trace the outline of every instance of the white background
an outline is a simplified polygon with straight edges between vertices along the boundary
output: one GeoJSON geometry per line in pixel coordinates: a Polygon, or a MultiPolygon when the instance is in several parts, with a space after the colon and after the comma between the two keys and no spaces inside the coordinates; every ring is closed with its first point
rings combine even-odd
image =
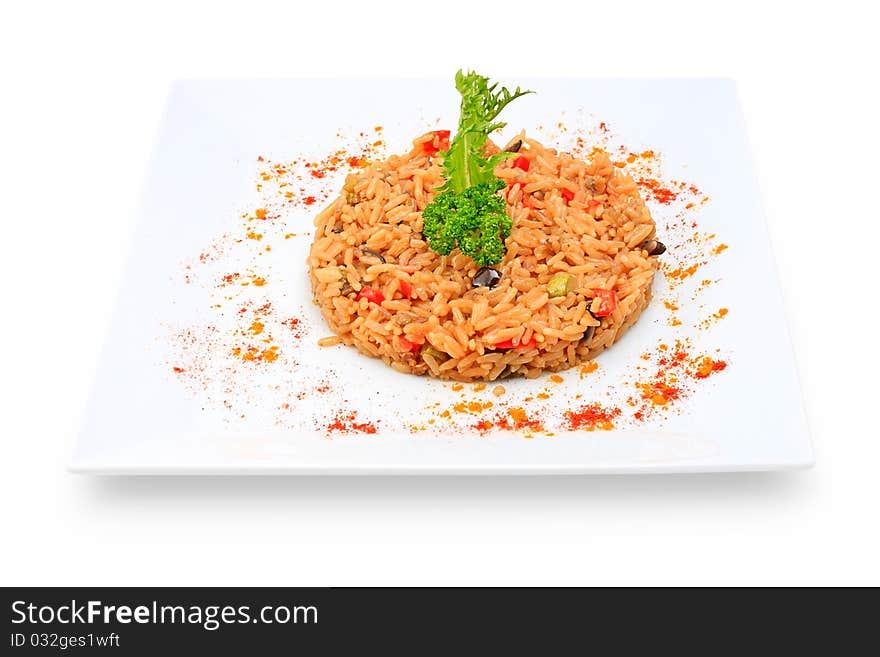
{"type": "Polygon", "coordinates": [[[878,196],[877,20],[859,3],[683,3],[679,2],[565,3],[384,3],[246,3],[246,9],[179,1],[171,3],[22,3],[6,6],[0,24],[0,214],[2,425],[0,585],[279,584],[880,584],[878,512],[880,476],[878,301],[874,279],[880,243],[878,196]],[[775,248],[818,461],[810,471],[768,474],[599,478],[249,478],[85,478],[65,471],[123,270],[140,189],[169,84],[173,78],[361,75],[450,76],[460,65],[515,82],[517,75],[614,76],[729,76],[738,80],[775,248]]]}

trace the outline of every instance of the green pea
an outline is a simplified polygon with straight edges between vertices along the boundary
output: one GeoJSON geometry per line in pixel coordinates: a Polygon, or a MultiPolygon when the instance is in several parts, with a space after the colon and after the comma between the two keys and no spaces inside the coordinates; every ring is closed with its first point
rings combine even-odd
{"type": "Polygon", "coordinates": [[[577,288],[577,280],[575,276],[565,272],[561,272],[554,275],[548,282],[546,286],[549,297],[562,297],[573,291],[577,288]]]}
{"type": "Polygon", "coordinates": [[[426,342],[421,351],[422,354],[428,354],[433,357],[436,361],[441,362],[446,361],[449,357],[449,355],[436,349],[426,342]]]}

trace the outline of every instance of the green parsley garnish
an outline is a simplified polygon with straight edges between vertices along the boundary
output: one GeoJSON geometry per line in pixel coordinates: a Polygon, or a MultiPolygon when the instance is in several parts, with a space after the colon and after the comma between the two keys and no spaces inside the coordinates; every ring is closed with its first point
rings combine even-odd
{"type": "Polygon", "coordinates": [[[483,151],[488,135],[493,131],[504,127],[506,123],[495,120],[504,107],[517,98],[532,92],[522,91],[518,86],[513,93],[504,87],[497,91],[497,83],[489,85],[489,79],[474,72],[466,73],[459,70],[455,77],[456,87],[462,97],[458,128],[448,150],[442,153],[444,174],[446,181],[433,201],[423,211],[423,233],[431,249],[442,255],[448,255],[456,247],[480,266],[496,265],[501,261],[505,252],[504,241],[512,229],[512,222],[507,213],[505,200],[496,193],[506,186],[494,173],[495,166],[513,153],[501,153],[485,158],[483,151]]]}

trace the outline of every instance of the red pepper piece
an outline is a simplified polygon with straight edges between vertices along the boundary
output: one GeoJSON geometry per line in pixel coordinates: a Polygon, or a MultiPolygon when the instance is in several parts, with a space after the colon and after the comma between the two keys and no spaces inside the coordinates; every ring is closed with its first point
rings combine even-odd
{"type": "Polygon", "coordinates": [[[400,347],[403,352],[412,352],[418,349],[419,345],[416,344],[403,337],[398,337],[400,347]]]}
{"type": "Polygon", "coordinates": [[[434,132],[436,133],[438,140],[438,146],[439,150],[444,151],[449,150],[451,132],[448,130],[438,130],[434,132]]]}
{"type": "Polygon", "coordinates": [[[518,168],[522,170],[527,172],[530,167],[530,160],[524,156],[518,156],[513,160],[512,165],[514,168],[518,168]]]}
{"type": "Polygon", "coordinates": [[[370,302],[379,305],[384,301],[384,295],[380,292],[370,287],[363,287],[357,296],[357,299],[365,298],[370,302]]]}
{"type": "Polygon", "coordinates": [[[591,312],[597,317],[604,317],[613,313],[617,306],[617,298],[614,290],[604,289],[593,289],[594,299],[599,299],[601,303],[599,309],[591,312]]]}
{"type": "Polygon", "coordinates": [[[436,137],[430,141],[422,143],[423,150],[429,155],[433,155],[438,152],[448,150],[450,142],[450,130],[438,130],[431,133],[436,137]],[[437,143],[436,147],[434,144],[435,140],[437,143]]]}
{"type": "Polygon", "coordinates": [[[536,340],[534,333],[528,342],[515,345],[512,339],[510,339],[494,344],[492,348],[496,349],[528,348],[535,346],[536,340]]]}

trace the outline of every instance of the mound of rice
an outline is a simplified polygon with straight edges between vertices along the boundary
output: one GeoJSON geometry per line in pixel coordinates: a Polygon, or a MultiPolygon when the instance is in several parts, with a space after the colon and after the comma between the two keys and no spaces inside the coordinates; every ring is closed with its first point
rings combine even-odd
{"type": "MultiPolygon", "coordinates": [[[[411,152],[372,164],[348,178],[340,196],[315,218],[316,231],[308,262],[315,300],[335,335],[319,341],[324,346],[342,342],[383,361],[398,371],[461,381],[491,381],[510,376],[538,377],[544,371],[559,371],[589,360],[616,342],[647,306],[657,262],[641,245],[655,234],[655,225],[634,181],[614,166],[606,152],[596,150],[588,163],[524,137],[520,154],[531,161],[527,171],[514,167],[510,157],[496,168],[496,175],[509,184],[504,194],[513,225],[503,262],[496,266],[502,277],[494,288],[472,286],[479,266],[456,250],[446,257],[433,252],[422,237],[422,211],[443,181],[440,157],[433,154],[436,135],[431,132],[415,140],[411,152]],[[590,311],[594,289],[614,289],[618,302],[613,314],[598,319],[590,311]],[[577,288],[565,296],[549,297],[545,284],[559,271],[576,276],[577,288]],[[495,347],[512,342],[516,347],[495,347]]],[[[497,146],[488,143],[487,152],[498,152],[497,146]]]]}

